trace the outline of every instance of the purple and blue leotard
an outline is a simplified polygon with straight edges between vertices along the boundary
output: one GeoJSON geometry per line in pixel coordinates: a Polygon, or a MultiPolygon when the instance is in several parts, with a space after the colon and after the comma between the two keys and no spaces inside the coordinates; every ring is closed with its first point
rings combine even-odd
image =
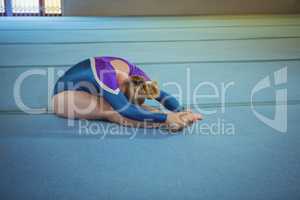
{"type": "MultiPolygon", "coordinates": [[[[123,60],[129,67],[129,76],[142,76],[147,81],[151,80],[146,74],[146,73],[134,64],[129,62],[124,59],[115,57],[97,57],[93,58],[87,59],[75,65],[68,70],[66,72],[62,77],[60,77],[55,86],[54,94],[68,90],[73,90],[82,91],[97,95],[101,95],[113,108],[123,116],[135,120],[142,121],[146,120],[154,122],[165,122],[168,115],[161,113],[155,113],[148,111],[137,105],[130,103],[124,94],[120,90],[118,83],[115,69],[111,64],[111,60],[123,60]]],[[[167,109],[175,112],[180,111],[183,109],[175,98],[163,90],[160,90],[160,96],[156,100],[162,103],[167,109]]]]}

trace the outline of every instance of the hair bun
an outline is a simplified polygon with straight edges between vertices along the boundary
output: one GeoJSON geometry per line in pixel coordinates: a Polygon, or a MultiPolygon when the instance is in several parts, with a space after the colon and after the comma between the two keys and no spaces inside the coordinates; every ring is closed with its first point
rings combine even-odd
{"type": "Polygon", "coordinates": [[[158,84],[156,81],[147,81],[146,83],[145,81],[144,89],[145,87],[144,91],[145,89],[146,98],[150,99],[154,99],[158,97],[159,97],[159,92],[160,94],[158,84]]]}
{"type": "Polygon", "coordinates": [[[158,85],[156,81],[145,81],[143,77],[141,76],[132,76],[125,84],[125,94],[131,102],[135,103],[140,104],[144,103],[145,99],[145,98],[150,99],[154,99],[158,97],[159,97],[160,93],[158,85]]]}
{"type": "Polygon", "coordinates": [[[138,87],[143,89],[138,92],[142,95],[146,95],[144,96],[148,99],[154,99],[158,97],[159,97],[159,89],[157,81],[145,81],[143,77],[141,76],[132,76],[131,79],[131,81],[134,86],[134,87],[138,87]]]}
{"type": "Polygon", "coordinates": [[[137,86],[141,86],[141,85],[145,84],[145,81],[143,77],[139,76],[132,76],[131,79],[131,83],[132,83],[137,86]]]}

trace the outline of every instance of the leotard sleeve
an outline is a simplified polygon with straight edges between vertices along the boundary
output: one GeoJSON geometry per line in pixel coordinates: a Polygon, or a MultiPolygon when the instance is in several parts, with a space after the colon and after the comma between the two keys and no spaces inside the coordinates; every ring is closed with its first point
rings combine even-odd
{"type": "Polygon", "coordinates": [[[146,121],[144,120],[155,122],[162,123],[166,121],[167,117],[167,115],[162,113],[154,113],[147,110],[141,107],[131,103],[127,100],[126,96],[121,92],[117,94],[113,94],[105,90],[103,90],[102,94],[104,98],[114,109],[115,110],[123,116],[128,118],[131,119],[139,121],[146,121]]]}
{"type": "Polygon", "coordinates": [[[180,105],[180,104],[175,97],[169,94],[163,90],[160,90],[160,94],[158,98],[155,99],[160,102],[164,107],[171,111],[175,112],[179,112],[184,110],[184,107],[180,105]]]}

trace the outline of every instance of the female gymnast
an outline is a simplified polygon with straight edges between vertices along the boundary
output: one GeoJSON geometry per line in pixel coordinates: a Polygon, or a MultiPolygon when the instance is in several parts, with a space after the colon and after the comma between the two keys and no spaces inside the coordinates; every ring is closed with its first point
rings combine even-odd
{"type": "Polygon", "coordinates": [[[70,68],[57,82],[54,89],[53,104],[54,112],[59,116],[68,118],[87,119],[102,119],[128,126],[142,127],[147,128],[156,128],[162,125],[166,127],[173,132],[181,130],[192,123],[202,119],[202,115],[183,110],[184,109],[173,96],[164,91],[159,89],[156,81],[152,81],[140,68],[124,59],[115,57],[95,57],[83,61],[70,68]],[[156,100],[169,110],[168,113],[144,104],[145,99],[152,99],[156,100]]]}

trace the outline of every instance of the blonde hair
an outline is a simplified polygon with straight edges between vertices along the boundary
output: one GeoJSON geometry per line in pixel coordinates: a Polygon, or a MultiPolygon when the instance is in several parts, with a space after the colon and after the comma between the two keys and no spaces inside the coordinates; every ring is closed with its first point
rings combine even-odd
{"type": "Polygon", "coordinates": [[[156,81],[145,81],[143,77],[139,76],[131,76],[129,80],[124,83],[124,92],[127,97],[131,103],[138,104],[140,105],[144,103],[145,99],[154,99],[158,97],[160,92],[159,89],[158,85],[156,81]]]}

